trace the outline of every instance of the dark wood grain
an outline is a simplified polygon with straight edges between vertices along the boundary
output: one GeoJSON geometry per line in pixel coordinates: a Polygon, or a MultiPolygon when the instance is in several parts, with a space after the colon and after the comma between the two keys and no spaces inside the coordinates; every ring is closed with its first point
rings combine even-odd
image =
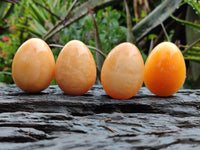
{"type": "Polygon", "coordinates": [[[47,89],[39,94],[31,94],[25,93],[19,89],[14,85],[2,86],[0,92],[0,149],[4,150],[7,149],[55,149],[113,149],[176,149],[200,149],[200,90],[181,90],[172,96],[168,97],[158,97],[152,94],[145,88],[141,88],[137,95],[128,100],[116,100],[109,97],[104,91],[101,86],[95,86],[85,94],[81,96],[72,96],[64,94],[57,86],[51,86],[47,89]]]}

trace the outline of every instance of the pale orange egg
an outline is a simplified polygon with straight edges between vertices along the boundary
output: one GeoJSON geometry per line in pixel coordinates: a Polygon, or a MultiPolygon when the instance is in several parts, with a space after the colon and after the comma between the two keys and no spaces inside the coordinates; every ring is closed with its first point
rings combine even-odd
{"type": "Polygon", "coordinates": [[[86,45],[82,42],[78,40],[72,40],[65,45],[61,51],[57,59],[56,64],[55,78],[58,85],[64,92],[70,95],[81,95],[85,93],[92,87],[95,82],[96,78],[96,65],[93,57],[90,51],[86,45]]]}
{"type": "Polygon", "coordinates": [[[155,47],[150,54],[147,59],[145,65],[144,81],[147,88],[153,93],[159,96],[169,96],[175,93],[183,86],[186,76],[186,68],[184,58],[181,52],[178,47],[174,44],[170,42],[162,42],[155,47]]]}
{"type": "Polygon", "coordinates": [[[118,99],[128,99],[132,97],[138,92],[141,87],[143,83],[144,75],[144,64],[143,59],[140,52],[137,47],[133,44],[128,42],[126,42],[118,45],[110,51],[104,62],[101,73],[101,79],[102,85],[106,93],[113,98],[118,99]]]}
{"type": "Polygon", "coordinates": [[[12,76],[14,81],[18,87],[27,92],[33,92],[33,93],[42,91],[50,85],[54,77],[55,71],[55,62],[53,54],[46,42],[38,38],[31,38],[23,43],[19,48],[16,53],[13,60],[12,67],[12,76]]]}

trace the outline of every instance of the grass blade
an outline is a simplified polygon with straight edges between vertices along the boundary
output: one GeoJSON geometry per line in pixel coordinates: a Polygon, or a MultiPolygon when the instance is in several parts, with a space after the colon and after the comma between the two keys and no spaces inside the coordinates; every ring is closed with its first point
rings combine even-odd
{"type": "Polygon", "coordinates": [[[189,46],[189,47],[182,52],[183,54],[183,55],[187,53],[187,51],[189,51],[193,46],[199,42],[200,42],[200,39],[197,40],[190,45],[189,46]]]}
{"type": "Polygon", "coordinates": [[[35,15],[35,19],[39,22],[40,22],[41,25],[45,25],[45,17],[43,15],[39,10],[36,5],[32,2],[30,3],[30,7],[35,15]]]}
{"type": "Polygon", "coordinates": [[[135,39],[136,43],[137,42],[147,34],[154,28],[159,25],[160,25],[160,22],[162,22],[170,16],[169,11],[172,12],[174,12],[179,5],[182,1],[183,0],[165,0],[158,6],[149,14],[143,19],[139,22],[133,27],[133,32],[135,39]]]}
{"type": "Polygon", "coordinates": [[[192,22],[180,19],[172,15],[170,15],[173,19],[185,25],[187,25],[191,27],[195,28],[200,31],[200,25],[198,24],[196,24],[192,22]]]}
{"type": "Polygon", "coordinates": [[[124,0],[125,7],[126,11],[126,17],[127,21],[126,19],[127,23],[127,40],[126,38],[127,42],[135,43],[134,42],[134,38],[132,30],[132,25],[131,16],[129,10],[128,5],[126,0],[124,0]]]}
{"type": "Polygon", "coordinates": [[[184,59],[187,60],[194,61],[200,63],[200,57],[194,56],[185,56],[184,59]]]}

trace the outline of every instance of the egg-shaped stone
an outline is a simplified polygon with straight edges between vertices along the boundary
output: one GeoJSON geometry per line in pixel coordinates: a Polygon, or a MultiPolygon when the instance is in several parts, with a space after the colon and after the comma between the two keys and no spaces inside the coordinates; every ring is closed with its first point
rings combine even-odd
{"type": "Polygon", "coordinates": [[[176,45],[171,42],[163,42],[159,44],[151,51],[146,61],[145,66],[144,81],[147,88],[153,93],[159,96],[169,96],[175,93],[183,86],[186,76],[186,68],[184,58],[180,50],[176,45]]]}
{"type": "Polygon", "coordinates": [[[34,93],[39,92],[47,88],[51,83],[54,77],[55,73],[55,62],[53,54],[46,42],[41,39],[37,38],[31,38],[23,43],[18,49],[13,59],[12,68],[12,76],[14,81],[18,87],[27,92],[32,92],[34,93]]]}
{"type": "Polygon", "coordinates": [[[92,87],[96,80],[96,65],[93,57],[90,51],[86,45],[82,42],[78,40],[72,40],[67,43],[62,49],[57,59],[56,63],[55,78],[58,85],[66,94],[73,95],[81,95],[85,93],[92,87]]]}
{"type": "Polygon", "coordinates": [[[127,42],[125,42],[118,45],[112,49],[106,58],[102,67],[101,76],[101,82],[104,89],[107,94],[113,98],[118,99],[128,99],[132,97],[138,92],[141,87],[143,83],[144,75],[144,64],[143,59],[139,50],[134,44],[127,42]]]}

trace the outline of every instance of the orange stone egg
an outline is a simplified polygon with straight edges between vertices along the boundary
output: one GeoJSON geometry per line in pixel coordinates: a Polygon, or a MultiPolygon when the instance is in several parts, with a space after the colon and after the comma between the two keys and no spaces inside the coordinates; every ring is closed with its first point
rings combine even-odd
{"type": "Polygon", "coordinates": [[[96,78],[96,65],[93,57],[90,51],[86,45],[82,42],[78,40],[72,40],[65,45],[61,51],[57,59],[56,64],[55,78],[58,85],[64,92],[70,95],[81,95],[85,93],[92,87],[95,82],[96,78]]]}
{"type": "Polygon", "coordinates": [[[128,42],[126,42],[118,45],[110,51],[110,52],[106,58],[102,67],[101,75],[101,79],[102,85],[106,93],[113,98],[118,99],[128,99],[132,97],[138,92],[141,87],[143,83],[144,75],[144,64],[143,59],[140,52],[136,46],[135,45],[128,42]]]}
{"type": "Polygon", "coordinates": [[[12,67],[12,76],[14,81],[18,87],[27,92],[32,92],[34,93],[39,92],[47,88],[51,83],[54,77],[55,71],[55,62],[53,54],[51,50],[44,40],[43,42],[43,40],[36,38],[31,38],[23,43],[19,48],[16,53],[13,60],[12,67]]]}
{"type": "Polygon", "coordinates": [[[174,44],[170,42],[162,42],[155,47],[150,54],[147,59],[145,65],[144,81],[147,88],[153,93],[159,96],[169,96],[175,93],[183,86],[186,76],[186,68],[184,58],[181,52],[178,47],[174,44]]]}

